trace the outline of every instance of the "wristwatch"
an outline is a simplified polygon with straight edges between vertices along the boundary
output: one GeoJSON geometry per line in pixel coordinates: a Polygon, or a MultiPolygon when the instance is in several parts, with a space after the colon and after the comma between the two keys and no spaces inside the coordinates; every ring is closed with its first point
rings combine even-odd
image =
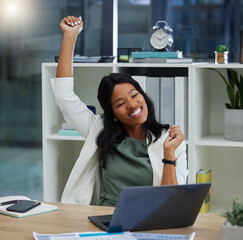
{"type": "Polygon", "coordinates": [[[177,164],[177,159],[173,160],[170,160],[162,159],[162,162],[165,164],[170,164],[176,166],[177,164]]]}

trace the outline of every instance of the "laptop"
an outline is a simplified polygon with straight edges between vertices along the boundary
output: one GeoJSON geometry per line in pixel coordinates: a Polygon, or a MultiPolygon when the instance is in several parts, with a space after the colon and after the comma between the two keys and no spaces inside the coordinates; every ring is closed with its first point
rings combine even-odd
{"type": "Polygon", "coordinates": [[[88,216],[88,219],[97,226],[103,230],[109,232],[138,231],[158,229],[179,228],[193,225],[195,221],[205,198],[210,189],[211,183],[202,183],[198,184],[173,185],[155,186],[148,186],[123,188],[119,196],[113,215],[88,216]]]}

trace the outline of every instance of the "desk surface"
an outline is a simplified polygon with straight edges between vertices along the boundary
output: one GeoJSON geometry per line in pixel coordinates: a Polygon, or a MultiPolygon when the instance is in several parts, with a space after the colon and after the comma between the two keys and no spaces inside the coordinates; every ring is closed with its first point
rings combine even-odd
{"type": "MultiPolygon", "coordinates": [[[[97,231],[101,230],[88,221],[87,216],[94,215],[112,214],[114,209],[113,207],[86,206],[66,204],[57,203],[53,204],[59,207],[58,211],[51,212],[23,218],[16,218],[7,216],[0,214],[0,239],[3,240],[23,240],[33,240],[33,231],[40,233],[63,233],[74,232],[97,231]]],[[[190,227],[184,228],[160,230],[154,230],[149,232],[178,234],[189,234],[196,231],[196,240],[210,239],[215,240],[220,239],[220,225],[224,222],[224,218],[215,214],[207,213],[200,213],[194,225],[190,227]]]]}

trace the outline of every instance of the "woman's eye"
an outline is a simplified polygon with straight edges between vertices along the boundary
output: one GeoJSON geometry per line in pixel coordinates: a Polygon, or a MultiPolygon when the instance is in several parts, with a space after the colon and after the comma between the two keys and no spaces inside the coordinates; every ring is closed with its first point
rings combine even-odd
{"type": "Polygon", "coordinates": [[[139,94],[137,92],[136,94],[131,97],[134,98],[139,94]]]}
{"type": "Polygon", "coordinates": [[[125,103],[123,102],[119,104],[118,103],[117,107],[120,107],[125,103]]]}

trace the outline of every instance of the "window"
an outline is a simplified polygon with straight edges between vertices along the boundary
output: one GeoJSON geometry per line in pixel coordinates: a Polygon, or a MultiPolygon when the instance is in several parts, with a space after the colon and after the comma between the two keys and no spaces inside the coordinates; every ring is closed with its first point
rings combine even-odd
{"type": "Polygon", "coordinates": [[[128,0],[124,1],[118,1],[119,5],[118,12],[118,47],[123,48],[138,47],[143,48],[148,51],[152,50],[149,41],[152,27],[158,20],[165,20],[173,28],[174,45],[169,49],[172,51],[180,50],[184,52],[184,56],[191,57],[198,61],[214,61],[214,51],[218,44],[224,44],[230,49],[229,61],[239,62],[241,53],[241,35],[242,23],[241,21],[243,13],[243,3],[240,1],[231,1],[213,0],[215,1],[189,0],[143,1],[128,0]]]}
{"type": "Polygon", "coordinates": [[[42,200],[42,126],[41,103],[41,62],[54,62],[54,57],[59,55],[62,38],[62,34],[59,25],[60,20],[67,15],[82,16],[85,22],[83,33],[79,36],[75,50],[75,54],[84,55],[100,55],[101,49],[102,1],[92,0],[87,1],[71,0],[20,0],[16,1],[10,0],[2,0],[0,4],[1,17],[1,31],[0,42],[1,46],[0,57],[0,196],[17,194],[26,195],[34,199],[42,200]]]}

